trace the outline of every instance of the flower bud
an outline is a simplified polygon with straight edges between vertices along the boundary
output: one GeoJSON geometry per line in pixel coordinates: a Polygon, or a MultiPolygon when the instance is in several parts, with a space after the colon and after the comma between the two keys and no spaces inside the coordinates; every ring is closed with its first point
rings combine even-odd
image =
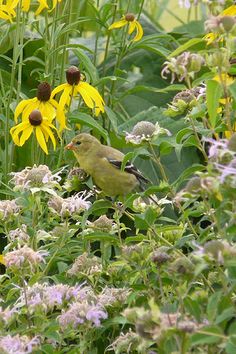
{"type": "Polygon", "coordinates": [[[222,16],[220,20],[220,24],[224,31],[226,32],[230,32],[232,31],[234,27],[236,22],[234,17],[232,16],[226,15],[228,16],[222,16]]]}
{"type": "Polygon", "coordinates": [[[201,189],[201,178],[197,176],[193,177],[188,181],[188,182],[185,188],[187,192],[194,193],[198,193],[201,189]]]}
{"type": "Polygon", "coordinates": [[[38,85],[37,96],[38,100],[44,102],[44,101],[48,101],[50,99],[51,93],[51,87],[47,82],[43,82],[38,85]]]}
{"type": "Polygon", "coordinates": [[[209,66],[213,68],[217,67],[221,68],[222,71],[227,72],[230,66],[229,59],[229,55],[228,51],[224,48],[222,48],[213,53],[208,55],[206,60],[208,65],[209,66]]]}
{"type": "Polygon", "coordinates": [[[110,232],[112,230],[113,222],[111,219],[107,218],[107,216],[105,215],[103,215],[98,218],[98,219],[93,222],[93,227],[98,230],[104,232],[110,232]]]}
{"type": "Polygon", "coordinates": [[[221,241],[217,240],[211,240],[213,241],[208,241],[204,246],[204,253],[207,253],[211,255],[214,259],[218,260],[219,256],[224,250],[224,245],[221,241]]]}
{"type": "Polygon", "coordinates": [[[132,13],[127,13],[125,16],[125,20],[129,22],[133,22],[135,19],[135,15],[132,13]]]}
{"type": "Polygon", "coordinates": [[[234,152],[236,152],[236,133],[234,133],[229,140],[227,145],[228,149],[234,152]]]}
{"type": "Polygon", "coordinates": [[[29,118],[29,120],[31,124],[31,125],[35,126],[39,126],[42,122],[43,119],[42,116],[41,112],[38,110],[34,110],[30,113],[29,118]]]}
{"type": "Polygon", "coordinates": [[[72,66],[68,69],[67,69],[66,73],[66,77],[68,84],[73,85],[71,86],[76,85],[80,82],[81,75],[80,71],[76,66],[72,66]]]}
{"type": "Polygon", "coordinates": [[[188,72],[199,72],[204,64],[205,64],[205,60],[204,59],[201,55],[193,53],[192,53],[189,58],[189,61],[187,67],[188,72]]]}
{"type": "Polygon", "coordinates": [[[131,133],[136,136],[143,136],[147,138],[151,137],[155,131],[155,129],[156,129],[154,124],[150,122],[146,121],[142,121],[138,123],[134,126],[134,127],[131,133]]]}
{"type": "Polygon", "coordinates": [[[193,321],[188,320],[184,320],[177,323],[177,328],[183,332],[188,333],[192,333],[196,330],[197,326],[193,321]]]}
{"type": "Polygon", "coordinates": [[[167,262],[171,259],[170,255],[166,252],[165,251],[166,247],[160,247],[159,249],[153,252],[152,257],[152,261],[158,265],[159,266],[167,262]]]}

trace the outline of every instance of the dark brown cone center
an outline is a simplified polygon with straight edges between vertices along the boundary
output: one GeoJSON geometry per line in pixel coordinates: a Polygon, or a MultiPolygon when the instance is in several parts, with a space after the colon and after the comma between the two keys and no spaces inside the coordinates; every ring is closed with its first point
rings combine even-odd
{"type": "Polygon", "coordinates": [[[37,96],[38,100],[43,101],[48,101],[50,99],[51,93],[51,88],[50,84],[46,83],[48,82],[43,82],[38,85],[37,96]]]}
{"type": "Polygon", "coordinates": [[[42,116],[41,112],[38,110],[33,110],[29,116],[29,120],[32,126],[39,126],[42,122],[43,119],[42,116]]]}
{"type": "Polygon", "coordinates": [[[135,19],[135,15],[133,13],[129,13],[125,15],[125,20],[129,22],[133,22],[135,19]]]}
{"type": "Polygon", "coordinates": [[[81,75],[80,71],[77,67],[73,66],[72,66],[68,69],[67,69],[66,73],[66,77],[68,84],[73,85],[71,86],[76,85],[80,82],[81,75]]]}

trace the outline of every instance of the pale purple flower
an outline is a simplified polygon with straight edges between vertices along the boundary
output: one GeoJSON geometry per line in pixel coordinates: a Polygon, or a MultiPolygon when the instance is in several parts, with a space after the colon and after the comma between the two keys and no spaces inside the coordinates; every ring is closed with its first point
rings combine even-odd
{"type": "Polygon", "coordinates": [[[30,353],[38,347],[40,343],[39,337],[34,337],[31,339],[27,336],[26,335],[22,336],[19,336],[18,334],[14,336],[9,335],[0,337],[0,352],[4,354],[26,354],[30,353]]]}
{"type": "MultiPolygon", "coordinates": [[[[230,176],[236,178],[236,158],[234,158],[228,165],[224,165],[216,163],[215,162],[215,166],[219,172],[221,172],[220,178],[220,182],[223,183],[225,182],[226,177],[230,176]]],[[[236,183],[236,180],[235,181],[236,183]]]]}
{"type": "MultiPolygon", "coordinates": [[[[74,286],[70,286],[65,284],[50,285],[46,283],[41,284],[36,283],[32,287],[28,287],[26,292],[27,296],[27,303],[31,312],[36,308],[40,307],[45,312],[52,310],[55,308],[61,308],[65,304],[73,300],[83,300],[89,297],[93,298],[94,294],[91,288],[82,284],[74,286]]],[[[25,297],[23,292],[20,299],[21,305],[25,305],[25,297]]]]}
{"type": "Polygon", "coordinates": [[[106,287],[105,287],[102,292],[98,295],[98,303],[103,306],[110,306],[114,304],[115,303],[119,303],[123,304],[126,300],[128,296],[130,293],[130,289],[124,288],[118,288],[110,287],[112,288],[106,287]]]}
{"type": "Polygon", "coordinates": [[[77,328],[79,324],[83,324],[87,322],[87,321],[92,323],[95,327],[99,327],[101,324],[101,320],[107,318],[107,313],[100,304],[91,304],[86,300],[85,300],[81,302],[75,302],[71,304],[68,310],[63,310],[61,315],[59,316],[58,317],[58,321],[62,329],[66,327],[70,326],[74,328],[77,328]]]}
{"type": "Polygon", "coordinates": [[[204,138],[203,141],[211,144],[210,149],[209,147],[208,157],[214,159],[221,158],[225,152],[228,152],[227,143],[228,145],[228,140],[226,139],[217,140],[210,138],[204,138]]]}
{"type": "Polygon", "coordinates": [[[41,189],[45,187],[50,189],[58,186],[58,183],[61,179],[62,178],[58,175],[62,172],[60,170],[57,174],[52,174],[52,173],[48,167],[49,166],[43,165],[36,166],[35,164],[33,167],[27,167],[21,171],[19,172],[14,172],[10,174],[14,177],[10,181],[15,185],[16,190],[30,190],[37,189],[34,191],[38,191],[38,189],[41,189]]]}
{"type": "Polygon", "coordinates": [[[189,9],[191,6],[191,4],[189,0],[179,0],[179,5],[181,8],[185,7],[183,8],[189,9]]]}
{"type": "Polygon", "coordinates": [[[63,218],[68,217],[72,217],[80,214],[84,211],[89,209],[91,205],[91,202],[86,200],[93,194],[89,193],[85,194],[85,192],[81,192],[83,193],[77,193],[76,195],[64,199],[59,196],[53,196],[48,203],[48,204],[52,211],[58,214],[63,218]]]}
{"type": "Polygon", "coordinates": [[[67,271],[68,275],[73,276],[79,275],[79,274],[83,273],[89,275],[98,274],[102,272],[102,267],[101,260],[100,258],[95,256],[91,257],[90,258],[88,254],[89,253],[85,252],[84,253],[76,258],[71,268],[67,271]]]}
{"type": "Polygon", "coordinates": [[[0,203],[0,220],[4,221],[8,219],[13,216],[18,216],[16,215],[20,212],[20,208],[19,206],[16,202],[16,200],[1,200],[0,203]]]}
{"type": "Polygon", "coordinates": [[[16,308],[12,308],[6,307],[8,308],[4,309],[1,307],[0,308],[0,317],[2,321],[3,321],[5,325],[8,325],[11,321],[17,312],[16,308]]]}
{"type": "Polygon", "coordinates": [[[44,257],[48,255],[48,252],[44,251],[35,251],[31,248],[26,245],[18,249],[7,253],[4,257],[5,264],[7,268],[13,268],[11,267],[20,268],[23,266],[28,266],[32,269],[37,265],[40,263],[45,263],[45,261],[44,257]]]}
{"type": "Polygon", "coordinates": [[[14,230],[9,231],[8,238],[11,242],[17,242],[19,244],[24,244],[28,242],[30,238],[28,234],[27,233],[27,226],[24,224],[22,224],[21,228],[18,228],[14,230]]]}
{"type": "Polygon", "coordinates": [[[106,319],[108,317],[106,312],[103,309],[98,307],[94,305],[94,306],[89,309],[86,315],[86,319],[90,321],[94,324],[95,327],[99,327],[101,325],[101,321],[102,319],[106,319]]]}

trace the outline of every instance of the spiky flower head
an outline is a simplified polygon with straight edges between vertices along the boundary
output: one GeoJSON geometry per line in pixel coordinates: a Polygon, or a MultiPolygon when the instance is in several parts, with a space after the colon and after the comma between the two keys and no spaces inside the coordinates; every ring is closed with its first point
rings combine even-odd
{"type": "Polygon", "coordinates": [[[133,128],[131,132],[132,133],[126,133],[126,138],[125,138],[127,143],[132,143],[136,145],[140,144],[143,142],[151,141],[152,139],[153,138],[163,134],[171,135],[169,131],[166,129],[160,127],[158,123],[154,124],[148,121],[139,121],[133,128]]]}

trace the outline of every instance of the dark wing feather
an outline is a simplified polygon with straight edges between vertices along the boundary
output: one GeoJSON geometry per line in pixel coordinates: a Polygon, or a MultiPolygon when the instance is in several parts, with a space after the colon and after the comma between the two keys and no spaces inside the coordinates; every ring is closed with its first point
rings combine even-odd
{"type": "MultiPolygon", "coordinates": [[[[142,183],[142,182],[147,183],[150,181],[141,174],[141,173],[132,163],[128,162],[127,163],[124,169],[125,172],[135,175],[139,182],[142,183]]],[[[112,165],[118,169],[121,169],[122,163],[122,161],[117,160],[109,158],[106,159],[112,164],[112,165]]]]}

